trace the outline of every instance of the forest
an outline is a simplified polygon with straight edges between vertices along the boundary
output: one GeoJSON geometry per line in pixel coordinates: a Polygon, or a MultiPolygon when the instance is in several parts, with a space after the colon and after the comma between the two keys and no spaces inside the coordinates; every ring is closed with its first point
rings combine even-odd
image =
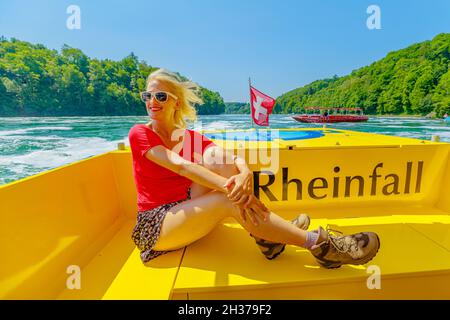
{"type": "MultiPolygon", "coordinates": [[[[128,115],[146,115],[146,109],[139,97],[139,92],[144,91],[147,76],[157,68],[151,66],[132,53],[119,61],[91,59],[80,50],[66,45],[59,51],[51,50],[40,44],[33,44],[12,38],[8,40],[4,37],[0,37],[0,116],[83,116],[128,115]]],[[[201,87],[201,93],[205,104],[196,107],[199,114],[219,114],[225,112],[225,104],[220,94],[201,87]]]]}
{"type": "MultiPolygon", "coordinates": [[[[139,92],[144,90],[146,77],[157,68],[152,66],[141,60],[133,53],[119,61],[91,59],[80,50],[66,45],[59,51],[51,50],[40,44],[33,44],[15,39],[0,38],[0,116],[92,116],[115,115],[145,115],[146,111],[139,97],[139,92]]],[[[335,76],[326,79],[318,80],[278,96],[273,113],[302,113],[305,107],[360,107],[366,114],[379,115],[426,115],[432,113],[439,117],[450,112],[450,33],[441,33],[431,40],[415,44],[403,49],[388,53],[386,57],[341,77],[335,76]]],[[[204,104],[196,106],[198,114],[250,113],[248,102],[233,102],[225,103],[220,94],[201,87],[204,104]]]]}

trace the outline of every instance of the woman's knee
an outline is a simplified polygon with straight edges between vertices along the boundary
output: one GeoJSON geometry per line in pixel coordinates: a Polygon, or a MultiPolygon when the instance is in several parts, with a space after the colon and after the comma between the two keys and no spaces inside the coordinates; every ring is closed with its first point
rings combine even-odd
{"type": "Polygon", "coordinates": [[[172,208],[167,214],[162,224],[160,236],[155,246],[154,250],[169,250],[183,247],[201,238],[211,231],[213,227],[225,218],[229,216],[235,217],[238,213],[237,208],[233,206],[224,193],[213,191],[212,192],[191,202],[183,203],[172,208]]]}
{"type": "Polygon", "coordinates": [[[228,178],[239,173],[239,171],[235,165],[233,164],[216,164],[209,168],[208,169],[222,176],[223,177],[228,178]]]}
{"type": "Polygon", "coordinates": [[[227,152],[220,148],[210,147],[205,152],[203,156],[203,166],[208,169],[224,177],[230,177],[234,175],[240,173],[234,162],[234,157],[231,153],[227,152]]]}
{"type": "Polygon", "coordinates": [[[216,215],[221,218],[232,217],[237,217],[240,213],[240,209],[231,202],[225,193],[216,190],[211,192],[207,195],[208,201],[214,204],[214,208],[211,214],[216,215]]]}
{"type": "Polygon", "coordinates": [[[235,216],[239,213],[239,209],[229,200],[226,194],[219,191],[213,191],[212,193],[217,197],[216,200],[216,205],[217,211],[219,211],[223,212],[223,216],[225,217],[230,216],[235,216]]]}

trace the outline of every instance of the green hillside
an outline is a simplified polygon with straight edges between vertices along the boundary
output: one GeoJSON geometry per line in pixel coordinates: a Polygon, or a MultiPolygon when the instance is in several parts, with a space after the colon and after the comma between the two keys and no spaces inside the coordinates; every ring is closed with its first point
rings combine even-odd
{"type": "Polygon", "coordinates": [[[444,33],[436,36],[433,40],[414,44],[404,49],[389,53],[386,57],[365,67],[353,71],[350,75],[320,80],[315,81],[303,87],[291,91],[278,97],[275,112],[280,113],[302,113],[304,107],[313,106],[336,107],[360,107],[368,114],[404,114],[425,115],[434,111],[440,118],[445,112],[450,113],[450,33],[444,33]]]}
{"type": "MultiPolygon", "coordinates": [[[[61,51],[51,50],[40,44],[32,44],[14,39],[9,40],[0,36],[0,116],[65,116],[146,115],[146,110],[139,98],[139,92],[145,90],[145,80],[150,72],[157,69],[140,60],[133,53],[119,61],[92,59],[85,55],[81,50],[64,46],[61,51]]],[[[201,88],[205,104],[197,107],[199,114],[215,114],[224,113],[225,105],[219,93],[201,88]]]]}
{"type": "Polygon", "coordinates": [[[225,113],[228,114],[250,114],[250,107],[249,103],[237,102],[226,102],[225,105],[225,113]]]}

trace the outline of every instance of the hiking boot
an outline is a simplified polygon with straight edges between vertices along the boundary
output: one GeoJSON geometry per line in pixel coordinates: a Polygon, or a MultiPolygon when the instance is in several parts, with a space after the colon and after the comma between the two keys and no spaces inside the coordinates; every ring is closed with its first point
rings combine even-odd
{"type": "MultiPolygon", "coordinates": [[[[274,259],[278,256],[283,252],[285,248],[285,244],[273,242],[254,236],[250,234],[255,240],[261,251],[265,256],[266,258],[270,260],[274,259]]],[[[300,229],[307,230],[310,224],[310,217],[306,214],[301,214],[290,222],[295,225],[300,229]]]]}
{"type": "Polygon", "coordinates": [[[338,231],[330,229],[324,230],[321,226],[319,229],[312,232],[318,232],[320,235],[316,245],[311,246],[311,252],[314,256],[319,264],[326,268],[338,268],[344,264],[362,265],[373,259],[377,253],[380,247],[380,243],[378,235],[372,232],[365,232],[349,235],[342,235],[342,233],[338,231]],[[330,234],[332,231],[341,234],[339,235],[330,234]]]}

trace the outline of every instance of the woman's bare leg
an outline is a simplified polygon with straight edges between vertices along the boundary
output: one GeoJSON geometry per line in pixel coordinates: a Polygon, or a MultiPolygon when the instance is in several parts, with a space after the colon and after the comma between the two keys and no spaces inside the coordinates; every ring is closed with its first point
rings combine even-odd
{"type": "Polygon", "coordinates": [[[206,235],[222,220],[226,217],[231,216],[237,220],[247,231],[256,236],[270,241],[301,246],[305,243],[306,237],[306,231],[298,228],[274,213],[270,213],[267,221],[260,220],[257,227],[249,219],[243,221],[238,210],[228,199],[225,194],[217,192],[210,192],[197,198],[183,202],[175,206],[169,211],[164,220],[161,230],[160,236],[154,248],[156,251],[178,249],[196,241],[206,235]]]}
{"type": "MultiPolygon", "coordinates": [[[[160,235],[154,249],[158,251],[179,249],[205,236],[220,222],[226,217],[234,217],[247,231],[253,235],[270,241],[301,246],[305,243],[307,231],[298,228],[274,213],[269,214],[267,221],[260,220],[257,227],[248,218],[244,222],[240,215],[238,208],[232,204],[224,193],[210,190],[204,187],[193,184],[191,193],[192,199],[181,203],[173,207],[166,216],[163,222],[160,235]]],[[[229,164],[206,164],[207,168],[220,174],[225,177],[229,177],[239,172],[234,165],[229,164]]]]}

